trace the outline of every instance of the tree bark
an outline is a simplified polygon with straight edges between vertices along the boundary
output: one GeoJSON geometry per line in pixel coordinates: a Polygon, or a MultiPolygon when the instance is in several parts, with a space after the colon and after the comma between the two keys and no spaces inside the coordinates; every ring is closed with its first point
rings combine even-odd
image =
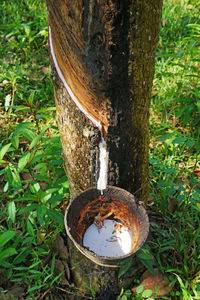
{"type": "MultiPolygon", "coordinates": [[[[106,140],[109,154],[108,171],[108,184],[121,187],[136,195],[140,200],[146,202],[149,194],[148,160],[149,132],[149,114],[150,96],[154,72],[154,60],[159,31],[159,27],[161,16],[162,0],[64,0],[46,0],[49,17],[50,42],[53,70],[53,82],[55,95],[58,123],[62,144],[65,169],[70,185],[70,192],[72,198],[84,190],[96,184],[99,174],[99,144],[102,137],[106,140]],[[97,125],[100,124],[102,128],[102,135],[97,125]],[[81,106],[83,111],[77,106],[76,99],[81,106]],[[63,82],[67,83],[69,90],[64,86],[63,82]],[[92,119],[99,123],[95,125],[92,119]]],[[[102,273],[101,267],[93,266],[98,274],[102,273]]],[[[116,271],[110,271],[116,280],[116,271]]]]}

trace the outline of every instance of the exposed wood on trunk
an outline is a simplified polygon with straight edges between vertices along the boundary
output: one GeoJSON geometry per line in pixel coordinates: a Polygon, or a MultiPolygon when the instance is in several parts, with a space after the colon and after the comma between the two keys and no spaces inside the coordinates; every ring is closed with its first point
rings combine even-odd
{"type": "Polygon", "coordinates": [[[90,115],[101,123],[105,131],[107,131],[108,125],[106,103],[104,92],[104,81],[106,81],[108,70],[103,70],[104,67],[103,62],[100,62],[99,57],[95,57],[93,56],[99,54],[100,52],[104,54],[103,60],[108,60],[104,47],[106,43],[102,43],[102,38],[100,33],[103,28],[102,22],[97,23],[94,21],[95,15],[94,9],[95,1],[88,1],[89,7],[85,7],[83,1],[65,1],[60,0],[56,1],[47,1],[50,16],[49,18],[53,39],[53,46],[57,62],[68,85],[79,102],[90,115]],[[102,71],[96,66],[98,63],[102,63],[102,71]],[[98,87],[99,83],[99,77],[103,78],[100,88],[98,87]],[[92,53],[93,61],[90,57],[92,53]],[[96,23],[98,26],[93,28],[96,23]],[[100,23],[101,28],[98,28],[100,23]]]}
{"type": "MultiPolygon", "coordinates": [[[[103,134],[107,142],[109,157],[108,184],[121,187],[136,195],[141,201],[147,201],[149,192],[148,161],[148,152],[149,138],[148,133],[150,96],[154,72],[154,60],[161,16],[162,0],[72,0],[46,0],[48,10],[54,53],[64,79],[75,97],[87,113],[100,123],[103,128],[103,134]]],[[[70,184],[70,189],[72,197],[89,187],[96,184],[99,171],[99,143],[101,139],[101,134],[99,128],[87,118],[75,104],[54,69],[53,74],[53,81],[56,101],[58,122],[62,143],[66,171],[70,184]]],[[[101,285],[98,289],[99,282],[104,282],[108,290],[114,291],[119,283],[115,271],[109,271],[93,264],[87,260],[72,271],[75,282],[83,287],[81,280],[84,273],[90,273],[89,278],[86,274],[84,279],[89,286],[90,282],[95,290],[100,293],[101,285]]],[[[81,261],[86,259],[79,253],[73,250],[71,245],[71,260],[81,261]]],[[[137,267],[131,275],[137,277],[137,267]]],[[[101,299],[110,299],[105,297],[101,299]]]]}

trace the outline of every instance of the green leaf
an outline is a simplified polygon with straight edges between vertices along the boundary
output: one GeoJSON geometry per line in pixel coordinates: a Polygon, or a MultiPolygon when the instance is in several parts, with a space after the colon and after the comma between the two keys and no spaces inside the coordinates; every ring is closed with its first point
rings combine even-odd
{"type": "Polygon", "coordinates": [[[45,284],[41,284],[41,285],[34,286],[28,289],[28,291],[29,293],[34,291],[37,290],[38,290],[44,286],[45,286],[45,284]]]}
{"type": "Polygon", "coordinates": [[[179,144],[184,142],[188,139],[184,137],[178,137],[176,138],[172,141],[172,144],[179,144]]]}
{"type": "Polygon", "coordinates": [[[64,223],[64,219],[63,215],[59,212],[55,210],[51,209],[49,209],[48,211],[47,209],[47,214],[51,220],[59,224],[63,225],[64,223]]]}
{"type": "Polygon", "coordinates": [[[50,161],[49,164],[51,166],[61,166],[63,163],[63,159],[54,159],[50,161]]]}
{"type": "Polygon", "coordinates": [[[12,222],[13,223],[15,222],[16,212],[16,208],[15,203],[16,202],[12,201],[8,203],[8,214],[9,218],[12,222]]]}
{"type": "Polygon", "coordinates": [[[129,258],[122,260],[120,264],[120,270],[119,268],[118,278],[122,277],[130,268],[132,264],[132,258],[129,258]]]}
{"type": "Polygon", "coordinates": [[[129,297],[132,295],[132,291],[131,290],[127,290],[124,292],[124,296],[125,294],[128,298],[129,297]]]}
{"type": "Polygon", "coordinates": [[[157,183],[158,188],[162,188],[167,187],[170,185],[165,183],[166,182],[160,181],[159,180],[158,185],[157,183]]]}
{"type": "Polygon", "coordinates": [[[18,124],[13,134],[13,138],[14,137],[20,133],[24,131],[24,129],[28,128],[30,126],[31,122],[23,122],[19,124],[18,124]]]}
{"type": "Polygon", "coordinates": [[[27,110],[25,111],[30,111],[30,107],[21,105],[19,106],[17,106],[15,110],[15,112],[20,111],[27,110]]]}
{"type": "Polygon", "coordinates": [[[136,293],[140,294],[140,292],[141,294],[144,289],[144,285],[139,285],[136,290],[136,293]]]}
{"type": "Polygon", "coordinates": [[[62,194],[56,194],[56,195],[51,197],[47,202],[48,203],[53,205],[57,205],[62,202],[62,200],[66,197],[62,194]]]}
{"type": "MultiPolygon", "coordinates": [[[[35,90],[34,92],[33,90],[28,98],[28,101],[27,102],[32,106],[35,94],[35,90]]],[[[26,27],[25,28],[26,30],[26,27]]],[[[30,29],[29,30],[30,32],[30,29]]]]}
{"type": "Polygon", "coordinates": [[[47,35],[48,37],[48,31],[46,30],[41,30],[38,34],[38,35],[46,37],[47,35]]]}
{"type": "Polygon", "coordinates": [[[29,140],[32,141],[34,139],[35,135],[36,134],[32,133],[34,132],[28,129],[24,129],[22,133],[24,137],[25,137],[29,140]]]}
{"type": "Polygon", "coordinates": [[[6,178],[9,183],[9,185],[10,185],[16,188],[20,188],[22,186],[21,181],[19,174],[14,166],[10,165],[6,168],[6,178]]]}
{"type": "Polygon", "coordinates": [[[37,136],[35,136],[31,143],[29,147],[31,149],[38,144],[39,140],[41,139],[44,134],[44,132],[42,133],[37,136]]]}
{"type": "Polygon", "coordinates": [[[29,269],[29,267],[14,267],[13,269],[17,271],[28,271],[29,269]]]}
{"type": "Polygon", "coordinates": [[[7,181],[3,189],[4,193],[6,193],[7,192],[9,187],[9,183],[7,181]]]}
{"type": "Polygon", "coordinates": [[[27,222],[27,233],[28,231],[29,235],[34,236],[34,230],[32,225],[30,221],[28,219],[27,222]]]}
{"type": "Polygon", "coordinates": [[[174,135],[175,135],[175,132],[173,132],[165,134],[159,138],[158,137],[158,141],[164,141],[168,139],[174,135]]]}
{"type": "Polygon", "coordinates": [[[144,290],[144,292],[142,293],[142,297],[146,298],[150,297],[153,293],[153,291],[149,289],[148,289],[144,290]]]}
{"type": "Polygon", "coordinates": [[[122,296],[124,292],[124,288],[122,288],[119,296],[120,298],[122,296]]]}
{"type": "Polygon", "coordinates": [[[16,232],[11,230],[9,230],[5,232],[0,235],[0,248],[2,249],[4,245],[16,235],[16,232]]]}
{"type": "Polygon", "coordinates": [[[154,261],[141,259],[141,261],[146,268],[148,269],[151,274],[154,274],[154,270],[155,262],[154,261]]]}
{"type": "Polygon", "coordinates": [[[42,170],[40,169],[46,170],[47,168],[47,163],[45,162],[43,163],[39,163],[32,169],[35,170],[42,170]]]}
{"type": "Polygon", "coordinates": [[[14,149],[18,149],[19,145],[19,137],[17,136],[13,137],[12,136],[11,141],[12,145],[16,148],[14,149]]]}
{"type": "Polygon", "coordinates": [[[12,173],[9,167],[7,168],[6,169],[6,178],[9,185],[12,185],[13,179],[12,173]]]}
{"type": "Polygon", "coordinates": [[[177,198],[178,202],[180,203],[186,198],[184,197],[186,196],[182,195],[179,194],[177,198]]]}
{"type": "Polygon", "coordinates": [[[154,270],[155,260],[154,256],[150,253],[150,249],[147,248],[147,245],[145,248],[145,246],[141,248],[136,254],[136,255],[147,269],[148,269],[151,274],[154,274],[154,270]]]}
{"type": "Polygon", "coordinates": [[[175,194],[176,193],[176,189],[172,188],[167,188],[166,190],[166,194],[169,196],[171,196],[175,194]]]}
{"type": "Polygon", "coordinates": [[[3,170],[0,170],[0,176],[4,174],[5,174],[5,169],[1,169],[3,170]]]}
{"type": "Polygon", "coordinates": [[[176,171],[176,169],[172,168],[168,168],[161,171],[164,173],[168,173],[166,174],[171,173],[175,173],[176,171]]]}
{"type": "Polygon", "coordinates": [[[32,212],[36,210],[40,205],[35,203],[34,204],[28,205],[21,208],[18,213],[20,215],[24,214],[28,212],[31,212],[32,210],[32,212]]]}
{"type": "Polygon", "coordinates": [[[15,199],[15,203],[17,200],[17,202],[30,201],[37,201],[37,196],[35,195],[31,195],[31,194],[23,197],[19,197],[15,199]]]}
{"type": "MultiPolygon", "coordinates": [[[[1,264],[3,268],[8,269],[9,269],[9,273],[10,271],[12,274],[13,269],[13,265],[14,264],[10,263],[4,259],[4,260],[1,264]]],[[[11,273],[11,276],[9,275],[8,274],[8,278],[10,278],[12,275],[11,273]]]]}
{"type": "Polygon", "coordinates": [[[22,262],[24,262],[25,258],[32,252],[32,248],[30,247],[26,247],[21,249],[20,248],[20,253],[14,258],[13,262],[14,264],[18,264],[22,262]]]}
{"type": "Polygon", "coordinates": [[[30,187],[31,192],[32,190],[32,193],[38,193],[41,189],[41,188],[38,182],[35,183],[31,186],[30,187]]]}
{"type": "MultiPolygon", "coordinates": [[[[55,282],[66,272],[64,271],[63,271],[58,275],[51,281],[50,285],[51,287],[54,283],[55,282]]],[[[94,290],[91,290],[92,295],[95,297],[96,293],[94,290]]]]}
{"type": "Polygon", "coordinates": [[[37,113],[44,113],[50,111],[56,111],[56,107],[47,107],[49,108],[44,108],[37,110],[37,113]]]}
{"type": "Polygon", "coordinates": [[[2,160],[4,156],[7,152],[9,149],[11,145],[11,143],[10,143],[6,145],[1,148],[0,153],[0,160],[2,160]]]}
{"type": "Polygon", "coordinates": [[[37,217],[40,224],[42,227],[45,223],[44,216],[45,216],[47,209],[44,205],[38,205],[37,210],[37,217]]]}
{"type": "Polygon", "coordinates": [[[0,252],[0,266],[1,264],[5,259],[6,258],[15,254],[17,254],[17,252],[15,248],[11,247],[8,248],[0,252]]]}
{"type": "Polygon", "coordinates": [[[51,272],[53,275],[55,264],[55,256],[57,255],[54,254],[52,259],[51,268],[51,272]]]}
{"type": "Polygon", "coordinates": [[[195,145],[195,141],[193,140],[188,140],[185,144],[186,146],[191,147],[195,145]]]}
{"type": "Polygon", "coordinates": [[[155,261],[155,259],[153,255],[151,254],[150,249],[147,248],[147,245],[145,248],[145,246],[141,248],[137,253],[137,257],[141,258],[139,259],[150,260],[155,261]]]}
{"type": "MultiPolygon", "coordinates": [[[[64,181],[62,184],[63,187],[67,189],[69,189],[69,184],[68,179],[67,181],[65,176],[63,177],[64,181]]],[[[57,181],[57,183],[61,183],[59,182],[63,179],[61,178],[57,181]]]]}
{"type": "Polygon", "coordinates": [[[30,156],[30,152],[26,152],[26,154],[25,152],[19,160],[18,165],[18,171],[21,172],[27,164],[29,162],[30,156]]]}

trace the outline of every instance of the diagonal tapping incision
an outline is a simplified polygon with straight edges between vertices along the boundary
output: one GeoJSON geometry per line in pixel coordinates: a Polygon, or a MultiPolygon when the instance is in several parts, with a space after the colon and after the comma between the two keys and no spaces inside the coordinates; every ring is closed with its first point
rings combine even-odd
{"type": "Polygon", "coordinates": [[[97,181],[97,189],[101,191],[102,194],[104,189],[106,189],[107,183],[108,164],[108,160],[109,154],[107,149],[106,136],[107,129],[105,125],[105,124],[98,119],[93,117],[93,115],[86,110],[84,106],[79,101],[66,81],[58,62],[56,58],[56,55],[54,49],[52,37],[51,27],[49,24],[48,28],[49,32],[49,45],[51,57],[58,76],[63,84],[67,92],[74,103],[85,116],[87,118],[100,130],[101,134],[101,141],[99,144],[99,177],[97,181]]]}

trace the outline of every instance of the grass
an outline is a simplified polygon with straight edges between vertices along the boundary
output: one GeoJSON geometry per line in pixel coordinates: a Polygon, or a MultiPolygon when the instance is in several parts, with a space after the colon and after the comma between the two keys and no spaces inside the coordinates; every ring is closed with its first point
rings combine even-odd
{"type": "MultiPolygon", "coordinates": [[[[1,96],[0,111],[0,191],[1,195],[0,218],[0,296],[16,285],[20,286],[23,281],[22,299],[28,299],[32,297],[45,297],[55,286],[59,286],[59,275],[54,278],[55,256],[49,265],[44,261],[50,252],[50,246],[55,234],[61,232],[63,227],[62,209],[69,197],[68,182],[62,167],[61,144],[55,118],[55,110],[50,72],[47,37],[47,15],[44,1],[35,0],[17,1],[1,1],[0,8],[5,13],[1,17],[0,76],[1,96]]],[[[152,95],[150,131],[151,136],[150,153],[151,194],[148,208],[151,224],[151,238],[146,245],[151,252],[147,265],[150,269],[154,264],[163,272],[167,273],[174,287],[172,293],[159,299],[200,299],[200,293],[200,187],[197,179],[200,172],[199,161],[200,110],[199,73],[200,66],[199,53],[200,28],[199,21],[199,5],[197,0],[165,0],[160,35],[156,58],[156,70],[152,95]]],[[[141,293],[135,295],[129,290],[121,292],[119,299],[144,299],[141,293]]]]}

